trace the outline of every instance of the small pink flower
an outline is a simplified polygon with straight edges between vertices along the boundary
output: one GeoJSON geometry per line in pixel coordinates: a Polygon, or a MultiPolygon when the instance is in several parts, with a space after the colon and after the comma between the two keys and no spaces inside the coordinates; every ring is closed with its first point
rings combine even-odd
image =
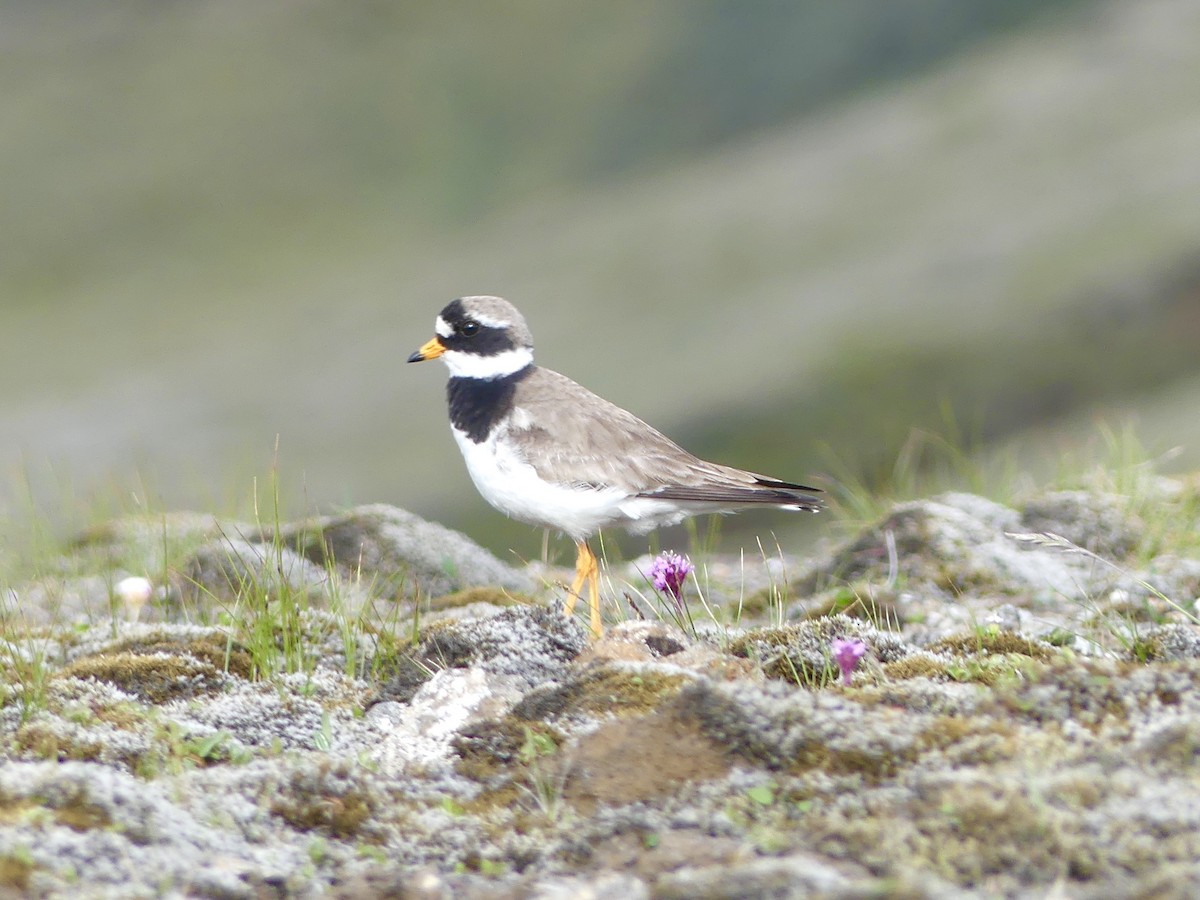
{"type": "Polygon", "coordinates": [[[682,586],[687,576],[694,568],[688,559],[673,552],[667,551],[659,554],[647,575],[656,590],[670,594],[677,602],[681,597],[682,586]]]}
{"type": "Polygon", "coordinates": [[[867,651],[866,643],[858,639],[847,639],[837,638],[832,641],[832,656],[841,671],[843,684],[850,685],[852,674],[854,670],[867,651]]]}

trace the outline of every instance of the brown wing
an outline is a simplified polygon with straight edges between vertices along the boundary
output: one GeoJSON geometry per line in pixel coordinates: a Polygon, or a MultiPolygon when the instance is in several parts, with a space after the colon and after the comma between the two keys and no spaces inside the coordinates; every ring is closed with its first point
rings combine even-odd
{"type": "Polygon", "coordinates": [[[632,496],[650,496],[663,499],[729,505],[784,505],[807,509],[820,508],[820,501],[809,493],[818,490],[701,460],[632,414],[598,396],[556,372],[539,368],[522,382],[513,406],[528,413],[528,419],[518,416],[510,437],[541,477],[557,483],[600,488],[616,487],[632,496]]]}

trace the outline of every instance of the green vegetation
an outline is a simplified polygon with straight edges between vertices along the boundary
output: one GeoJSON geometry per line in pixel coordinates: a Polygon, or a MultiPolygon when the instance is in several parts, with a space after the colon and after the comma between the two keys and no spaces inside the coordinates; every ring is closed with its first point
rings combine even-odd
{"type": "Polygon", "coordinates": [[[526,784],[520,785],[533,800],[537,808],[549,824],[557,823],[563,812],[563,793],[569,773],[569,763],[561,758],[555,758],[559,749],[557,742],[550,736],[526,726],[524,730],[525,738],[518,752],[518,759],[525,768],[526,784]]]}

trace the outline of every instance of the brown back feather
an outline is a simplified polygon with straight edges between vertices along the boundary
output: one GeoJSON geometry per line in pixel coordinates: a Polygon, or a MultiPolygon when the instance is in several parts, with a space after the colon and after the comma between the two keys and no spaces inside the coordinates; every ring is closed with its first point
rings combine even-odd
{"type": "Polygon", "coordinates": [[[510,432],[510,437],[543,479],[558,483],[600,488],[615,487],[633,495],[737,505],[793,505],[814,510],[821,502],[807,493],[816,489],[701,460],[640,419],[554,371],[539,367],[519,385],[513,407],[527,411],[536,425],[510,432]]]}

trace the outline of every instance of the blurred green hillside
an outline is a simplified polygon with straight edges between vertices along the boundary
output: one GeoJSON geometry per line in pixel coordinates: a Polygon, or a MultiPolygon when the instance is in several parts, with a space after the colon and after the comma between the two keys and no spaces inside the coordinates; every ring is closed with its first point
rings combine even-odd
{"type": "Polygon", "coordinates": [[[539,359],[649,419],[702,455],[801,479],[824,469],[823,444],[855,472],[879,473],[913,426],[939,422],[946,404],[981,442],[1070,443],[1095,414],[1137,410],[1152,448],[1183,444],[1197,460],[1200,303],[1200,11],[1182,0],[1051,3],[900,0],[894,2],[511,4],[105,3],[7,3],[0,35],[0,248],[0,502],[12,505],[28,480],[35,499],[130,484],[165,506],[207,505],[244,497],[278,452],[283,497],[293,508],[387,499],[467,529],[496,547],[531,553],[540,538],[483,507],[467,480],[445,425],[440,367],[403,367],[445,301],[463,293],[503,293],[522,306],[538,339],[539,359]]]}

